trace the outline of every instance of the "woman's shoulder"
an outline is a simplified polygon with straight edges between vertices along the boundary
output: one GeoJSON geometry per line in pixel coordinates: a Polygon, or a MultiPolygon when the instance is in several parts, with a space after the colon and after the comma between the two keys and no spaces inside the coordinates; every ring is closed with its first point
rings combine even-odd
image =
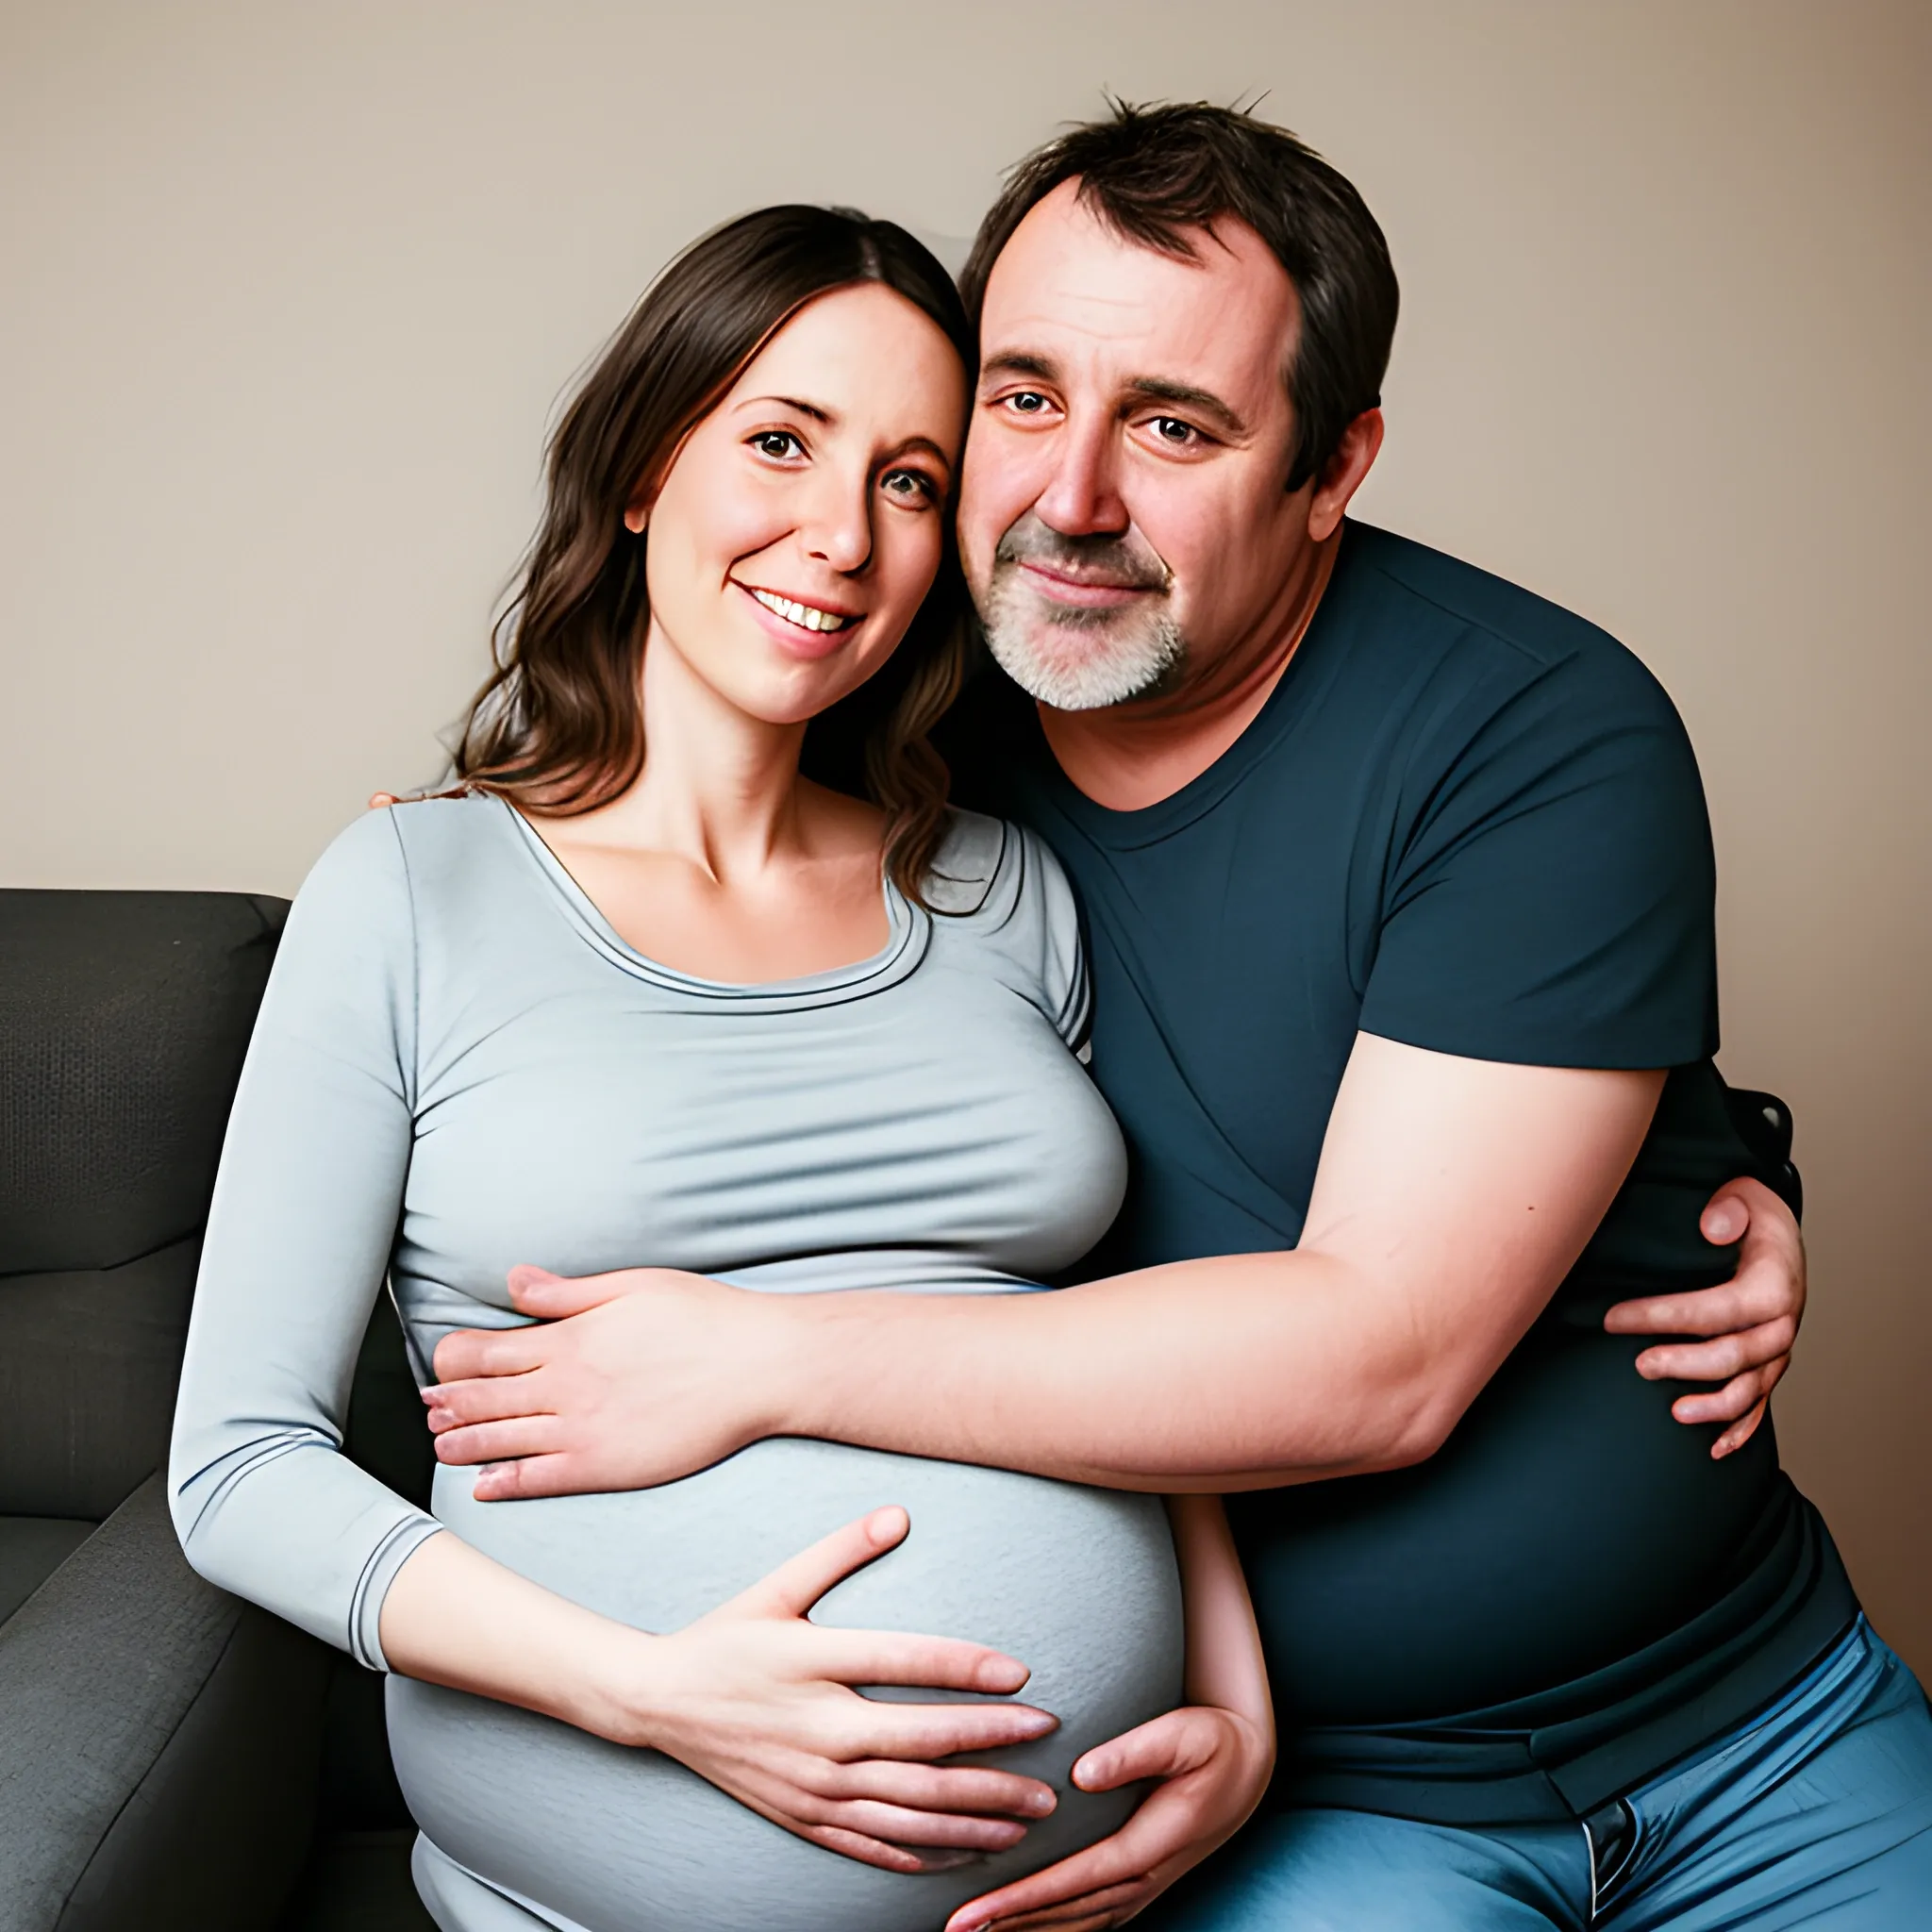
{"type": "Polygon", "coordinates": [[[298,908],[308,902],[313,917],[325,909],[367,924],[390,914],[413,927],[424,913],[475,881],[479,870],[499,863],[508,846],[506,808],[493,797],[474,793],[403,799],[367,808],[339,833],[315,862],[297,897],[298,908]]]}
{"type": "Polygon", "coordinates": [[[961,917],[984,913],[1002,921],[1020,919],[1060,924],[1074,919],[1073,892],[1058,860],[1039,835],[1019,823],[951,807],[946,828],[927,871],[926,896],[934,910],[961,917]]]}
{"type": "Polygon", "coordinates": [[[941,925],[994,948],[1019,970],[1027,991],[1073,1045],[1084,1039],[1088,996],[1078,910],[1070,882],[1055,855],[1036,832],[1014,822],[955,808],[929,870],[925,898],[941,925]]]}

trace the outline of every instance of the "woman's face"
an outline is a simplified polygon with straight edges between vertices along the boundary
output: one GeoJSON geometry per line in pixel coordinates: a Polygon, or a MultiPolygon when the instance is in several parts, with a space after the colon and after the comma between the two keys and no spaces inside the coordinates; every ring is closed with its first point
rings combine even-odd
{"type": "Polygon", "coordinates": [[[933,582],[941,559],[947,500],[963,434],[967,381],[957,353],[940,328],[907,298],[870,282],[839,290],[811,301],[778,331],[679,449],[655,495],[631,506],[626,524],[649,529],[646,570],[651,613],[649,650],[675,649],[704,682],[741,711],[771,723],[799,723],[824,709],[876,673],[897,645],[933,582]]]}

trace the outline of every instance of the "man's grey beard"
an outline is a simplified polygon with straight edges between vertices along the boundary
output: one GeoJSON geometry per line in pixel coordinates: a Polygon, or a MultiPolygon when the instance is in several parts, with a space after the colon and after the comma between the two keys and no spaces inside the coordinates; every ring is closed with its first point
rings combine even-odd
{"type": "Polygon", "coordinates": [[[982,601],[980,613],[989,648],[1003,670],[1034,697],[1056,710],[1093,710],[1157,693],[1173,683],[1187,658],[1186,640],[1169,611],[1140,600],[1126,608],[1091,608],[1055,605],[1026,585],[1021,560],[1032,558],[1077,575],[1088,572],[1143,590],[1167,591],[1168,572],[1142,545],[1137,549],[1132,539],[1072,540],[1051,530],[1030,513],[1003,537],[995,554],[992,581],[982,601]]]}

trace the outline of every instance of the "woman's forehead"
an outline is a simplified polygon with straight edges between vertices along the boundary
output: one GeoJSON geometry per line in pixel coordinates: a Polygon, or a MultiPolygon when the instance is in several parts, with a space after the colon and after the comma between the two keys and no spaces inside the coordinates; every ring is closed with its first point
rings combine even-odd
{"type": "Polygon", "coordinates": [[[958,354],[941,327],[912,302],[881,283],[860,283],[832,291],[807,303],[774,333],[733,385],[726,406],[771,393],[821,406],[843,418],[913,409],[955,411],[966,378],[958,354]]]}

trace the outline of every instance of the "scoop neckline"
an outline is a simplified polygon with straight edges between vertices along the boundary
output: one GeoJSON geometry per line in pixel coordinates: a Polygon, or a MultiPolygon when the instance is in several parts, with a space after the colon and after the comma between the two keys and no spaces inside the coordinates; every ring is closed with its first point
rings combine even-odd
{"type": "Polygon", "coordinates": [[[807,975],[763,982],[733,982],[692,974],[651,958],[629,943],[616,930],[528,820],[509,800],[485,793],[507,814],[515,835],[581,938],[608,960],[635,977],[699,1001],[730,1003],[735,1006],[792,1007],[843,999],[876,991],[906,976],[921,962],[930,928],[930,918],[902,893],[887,874],[882,880],[882,897],[889,924],[885,946],[862,959],[807,975]]]}

